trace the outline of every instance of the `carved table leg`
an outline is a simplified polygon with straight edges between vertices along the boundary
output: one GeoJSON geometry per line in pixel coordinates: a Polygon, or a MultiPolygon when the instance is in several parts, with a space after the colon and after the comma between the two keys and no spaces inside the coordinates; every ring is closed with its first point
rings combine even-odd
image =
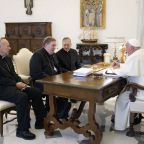
{"type": "Polygon", "coordinates": [[[53,125],[51,122],[52,118],[56,115],[56,100],[54,96],[50,95],[49,96],[49,102],[50,110],[48,114],[47,112],[47,116],[44,118],[44,122],[45,134],[46,138],[48,136],[52,136],[54,134],[54,130],[53,125]]]}
{"type": "Polygon", "coordinates": [[[102,132],[99,127],[99,126],[96,122],[95,116],[96,110],[96,103],[94,101],[90,101],[89,104],[88,120],[89,127],[91,132],[91,134],[90,138],[91,144],[100,144],[102,137],[102,132]]]}

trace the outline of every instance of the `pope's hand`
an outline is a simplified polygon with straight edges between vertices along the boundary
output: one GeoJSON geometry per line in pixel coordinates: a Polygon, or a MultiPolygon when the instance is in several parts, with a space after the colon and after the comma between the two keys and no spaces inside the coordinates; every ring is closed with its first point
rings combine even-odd
{"type": "Polygon", "coordinates": [[[16,82],[16,88],[22,90],[20,89],[26,88],[27,85],[26,84],[22,82],[18,82],[17,84],[16,82]]]}
{"type": "Polygon", "coordinates": [[[115,61],[112,63],[112,67],[115,69],[120,68],[120,63],[115,61]]]}

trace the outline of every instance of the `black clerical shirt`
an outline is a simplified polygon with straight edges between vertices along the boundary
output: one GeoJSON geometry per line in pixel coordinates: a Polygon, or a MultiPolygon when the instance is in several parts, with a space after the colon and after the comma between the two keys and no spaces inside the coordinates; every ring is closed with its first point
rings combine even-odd
{"type": "Polygon", "coordinates": [[[66,51],[62,48],[62,49],[57,52],[56,55],[60,66],[63,71],[63,72],[76,70],[77,69],[81,67],[81,66],[78,54],[76,50],[72,49],[71,48],[68,52],[66,51]]]}

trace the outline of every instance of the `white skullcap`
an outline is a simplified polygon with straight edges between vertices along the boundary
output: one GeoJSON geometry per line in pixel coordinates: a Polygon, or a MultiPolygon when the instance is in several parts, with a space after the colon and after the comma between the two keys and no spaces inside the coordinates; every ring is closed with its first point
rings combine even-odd
{"type": "Polygon", "coordinates": [[[128,40],[128,42],[131,46],[136,47],[141,47],[140,41],[136,39],[132,39],[128,40]]]}

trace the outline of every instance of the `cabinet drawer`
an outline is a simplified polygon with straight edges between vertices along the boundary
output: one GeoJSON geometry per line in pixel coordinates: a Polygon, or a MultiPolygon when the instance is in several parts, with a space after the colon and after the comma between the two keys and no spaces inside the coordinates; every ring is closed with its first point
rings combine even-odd
{"type": "Polygon", "coordinates": [[[31,48],[32,52],[34,52],[38,49],[42,48],[42,43],[43,39],[34,39],[32,40],[31,41],[31,48]]]}

